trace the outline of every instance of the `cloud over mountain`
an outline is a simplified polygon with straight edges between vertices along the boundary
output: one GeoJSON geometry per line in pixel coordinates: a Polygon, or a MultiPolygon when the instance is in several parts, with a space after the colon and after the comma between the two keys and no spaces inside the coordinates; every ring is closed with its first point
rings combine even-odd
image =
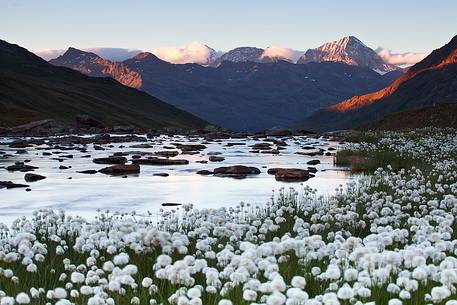
{"type": "Polygon", "coordinates": [[[206,65],[210,60],[216,56],[216,52],[204,44],[200,42],[195,41],[184,47],[165,47],[153,50],[150,52],[152,53],[161,59],[175,64],[194,63],[206,65]]]}
{"type": "Polygon", "coordinates": [[[262,53],[262,58],[266,57],[273,58],[282,58],[290,60],[294,62],[296,62],[300,57],[303,53],[302,51],[297,51],[289,48],[285,48],[277,45],[273,45],[271,46],[266,48],[263,54],[262,53]]]}
{"type": "Polygon", "coordinates": [[[411,66],[425,58],[427,55],[427,53],[413,52],[395,53],[390,50],[386,48],[379,47],[376,50],[377,54],[387,63],[399,66],[411,66]]]}

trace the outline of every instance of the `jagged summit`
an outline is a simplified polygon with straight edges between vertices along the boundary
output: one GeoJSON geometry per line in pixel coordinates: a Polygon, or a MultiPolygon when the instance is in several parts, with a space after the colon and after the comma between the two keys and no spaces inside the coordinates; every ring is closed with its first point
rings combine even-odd
{"type": "Polygon", "coordinates": [[[94,53],[81,50],[73,47],[69,47],[64,53],[56,58],[49,61],[51,64],[58,65],[62,66],[63,65],[58,63],[67,62],[71,62],[75,64],[79,62],[85,63],[90,62],[104,61],[106,60],[94,53]]]}
{"type": "Polygon", "coordinates": [[[232,62],[261,62],[262,54],[264,53],[264,49],[253,47],[238,47],[225,53],[214,61],[213,66],[217,66],[221,63],[225,61],[232,62]]]}
{"type": "Polygon", "coordinates": [[[149,52],[142,52],[131,58],[134,60],[140,60],[153,59],[157,59],[159,58],[155,55],[149,52]]]}
{"type": "Polygon", "coordinates": [[[400,69],[399,67],[385,63],[381,57],[372,49],[368,47],[360,40],[354,36],[347,36],[335,41],[326,43],[317,48],[307,50],[303,56],[298,60],[297,64],[302,64],[310,62],[318,62],[329,61],[340,62],[351,65],[366,67],[370,68],[381,73],[384,73],[400,69]]]}
{"type": "Polygon", "coordinates": [[[52,65],[70,67],[73,69],[85,74],[96,76],[112,77],[124,85],[134,88],[140,88],[142,83],[142,79],[138,72],[133,71],[128,67],[125,64],[104,59],[94,53],[84,51],[71,47],[65,52],[65,53],[56,58],[49,61],[52,65]]]}

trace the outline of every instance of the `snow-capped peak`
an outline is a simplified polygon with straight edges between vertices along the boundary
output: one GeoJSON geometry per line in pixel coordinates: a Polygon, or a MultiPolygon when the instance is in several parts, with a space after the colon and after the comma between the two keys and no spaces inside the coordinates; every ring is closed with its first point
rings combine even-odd
{"type": "Polygon", "coordinates": [[[353,36],[348,36],[335,41],[326,43],[317,48],[307,50],[303,56],[299,59],[297,63],[320,62],[326,61],[341,62],[346,64],[371,68],[376,71],[387,72],[399,69],[398,67],[385,63],[383,59],[372,49],[367,46],[357,38],[353,36]]]}

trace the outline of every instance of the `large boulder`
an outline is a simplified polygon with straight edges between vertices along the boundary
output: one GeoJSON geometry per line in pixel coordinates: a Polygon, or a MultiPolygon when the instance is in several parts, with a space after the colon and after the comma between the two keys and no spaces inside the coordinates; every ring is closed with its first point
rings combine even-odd
{"type": "Polygon", "coordinates": [[[209,157],[209,161],[214,162],[221,162],[225,160],[225,158],[221,156],[219,156],[213,155],[209,157]]]}
{"type": "Polygon", "coordinates": [[[209,175],[213,174],[213,172],[208,170],[204,170],[206,169],[197,171],[197,174],[202,175],[209,175]]]}
{"type": "Polygon", "coordinates": [[[34,182],[40,180],[46,179],[46,177],[38,174],[30,173],[26,173],[24,177],[25,181],[30,182],[34,182]]]}
{"type": "Polygon", "coordinates": [[[179,156],[179,152],[174,150],[166,150],[162,151],[158,151],[154,153],[155,155],[168,158],[177,156],[178,154],[179,156]]]}
{"type": "Polygon", "coordinates": [[[111,175],[119,175],[132,174],[136,174],[140,173],[140,166],[137,164],[132,164],[128,165],[124,164],[119,164],[107,167],[106,167],[99,170],[100,173],[111,175]]]}
{"type": "Polygon", "coordinates": [[[11,189],[12,188],[18,188],[29,187],[29,185],[13,183],[12,181],[0,181],[0,189],[3,188],[11,189]]]}
{"type": "Polygon", "coordinates": [[[110,157],[97,158],[93,159],[93,162],[97,164],[123,164],[127,162],[127,160],[125,157],[121,156],[108,156],[110,157]]]}
{"type": "Polygon", "coordinates": [[[189,144],[173,143],[176,147],[184,152],[195,151],[200,151],[206,148],[206,146],[202,144],[189,144]]]}
{"type": "Polygon", "coordinates": [[[12,165],[8,166],[5,168],[9,171],[17,171],[24,172],[33,171],[34,169],[38,169],[38,167],[33,166],[25,164],[23,163],[25,162],[19,162],[19,161],[12,165]]]}
{"type": "Polygon", "coordinates": [[[214,176],[221,177],[229,177],[236,178],[240,179],[245,178],[249,175],[256,175],[260,174],[260,170],[259,169],[255,167],[251,167],[240,165],[233,165],[235,166],[219,167],[213,170],[214,176]]]}
{"type": "Polygon", "coordinates": [[[314,176],[307,170],[300,169],[296,168],[271,168],[268,170],[268,174],[270,174],[275,175],[275,179],[278,181],[293,182],[299,182],[308,180],[310,178],[314,176]]]}
{"type": "Polygon", "coordinates": [[[306,163],[309,165],[315,165],[320,164],[320,160],[311,160],[306,163]]]}

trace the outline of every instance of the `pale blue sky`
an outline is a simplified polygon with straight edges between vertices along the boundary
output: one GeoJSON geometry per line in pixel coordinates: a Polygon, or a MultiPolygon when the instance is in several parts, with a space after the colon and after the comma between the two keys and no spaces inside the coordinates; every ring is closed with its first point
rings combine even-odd
{"type": "Polygon", "coordinates": [[[236,0],[224,1],[162,1],[142,0],[138,1],[96,0],[0,0],[0,38],[19,44],[33,51],[45,49],[61,49],[69,46],[82,47],[118,47],[148,50],[164,46],[183,46],[192,41],[200,41],[218,50],[225,50],[244,45],[263,47],[275,44],[300,50],[304,50],[347,35],[355,35],[372,48],[382,46],[398,52],[415,51],[426,52],[441,46],[457,33],[457,0],[428,1],[422,0],[372,1],[368,0],[330,1],[283,0],[279,1],[236,0]]]}

